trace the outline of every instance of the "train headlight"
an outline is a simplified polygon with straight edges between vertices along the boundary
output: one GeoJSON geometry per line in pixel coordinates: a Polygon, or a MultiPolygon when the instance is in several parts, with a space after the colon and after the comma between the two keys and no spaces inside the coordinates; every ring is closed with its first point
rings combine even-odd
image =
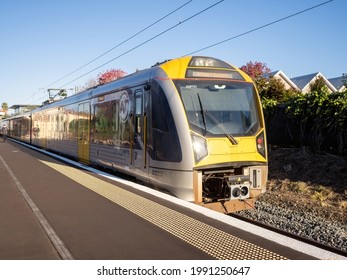
{"type": "Polygon", "coordinates": [[[246,199],[250,197],[250,187],[249,183],[244,182],[242,185],[237,184],[233,185],[229,185],[230,189],[230,198],[231,200],[236,199],[246,199]]]}
{"type": "Polygon", "coordinates": [[[205,139],[196,135],[192,135],[192,142],[194,153],[194,155],[196,163],[197,163],[202,160],[202,159],[208,155],[207,143],[205,139]]]}
{"type": "Polygon", "coordinates": [[[245,197],[249,194],[249,187],[247,186],[242,186],[241,189],[241,194],[244,198],[245,197]]]}
{"type": "Polygon", "coordinates": [[[256,138],[257,151],[265,158],[266,158],[265,143],[264,136],[264,132],[261,132],[256,138]]]}

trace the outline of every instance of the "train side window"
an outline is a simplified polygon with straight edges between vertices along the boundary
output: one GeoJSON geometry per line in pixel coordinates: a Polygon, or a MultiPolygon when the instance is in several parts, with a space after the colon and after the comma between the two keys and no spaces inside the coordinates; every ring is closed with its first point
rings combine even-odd
{"type": "Polygon", "coordinates": [[[94,111],[94,140],[99,143],[106,144],[110,142],[110,134],[109,130],[110,124],[109,107],[107,102],[103,104],[99,104],[95,106],[94,111]]]}
{"type": "Polygon", "coordinates": [[[149,151],[150,155],[153,159],[163,161],[180,162],[182,159],[182,153],[179,140],[177,131],[171,109],[167,99],[165,93],[159,84],[154,80],[151,85],[151,110],[152,108],[151,117],[152,133],[150,133],[149,138],[149,151]]]}
{"type": "Polygon", "coordinates": [[[163,93],[162,92],[162,96],[160,96],[160,93],[153,93],[152,96],[152,125],[153,129],[157,129],[162,132],[169,132],[169,130],[166,118],[166,114],[165,110],[169,110],[168,106],[167,101],[163,93]]]}
{"type": "Polygon", "coordinates": [[[119,103],[117,102],[113,102],[112,105],[112,119],[111,124],[113,133],[118,133],[119,129],[119,103]]]}

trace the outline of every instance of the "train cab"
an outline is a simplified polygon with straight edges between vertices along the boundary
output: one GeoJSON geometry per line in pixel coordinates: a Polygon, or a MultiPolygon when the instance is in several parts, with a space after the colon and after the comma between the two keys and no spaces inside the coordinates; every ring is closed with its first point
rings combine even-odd
{"type": "MultiPolygon", "coordinates": [[[[189,158],[185,152],[182,160],[192,161],[191,169],[193,176],[193,187],[194,201],[207,207],[227,212],[249,208],[254,202],[254,198],[264,192],[267,179],[267,161],[265,127],[260,100],[253,82],[248,76],[238,69],[220,60],[207,57],[188,57],[175,61],[165,63],[162,67],[171,80],[182,104],[183,110],[175,104],[171,106],[177,126],[180,127],[178,120],[187,124],[189,133],[185,133],[186,138],[181,143],[182,151],[191,149],[193,156],[189,158]]],[[[162,84],[167,93],[171,91],[167,81],[162,84]]]]}

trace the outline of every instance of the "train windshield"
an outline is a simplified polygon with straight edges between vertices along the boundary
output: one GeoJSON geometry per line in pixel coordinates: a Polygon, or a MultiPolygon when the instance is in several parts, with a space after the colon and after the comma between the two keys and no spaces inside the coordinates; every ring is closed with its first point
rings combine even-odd
{"type": "Polygon", "coordinates": [[[233,136],[238,136],[253,135],[260,129],[259,110],[257,104],[257,99],[255,90],[251,83],[235,82],[226,82],[216,83],[216,81],[176,80],[175,84],[180,94],[184,105],[191,130],[205,136],[227,136],[232,143],[237,144],[233,136]]]}

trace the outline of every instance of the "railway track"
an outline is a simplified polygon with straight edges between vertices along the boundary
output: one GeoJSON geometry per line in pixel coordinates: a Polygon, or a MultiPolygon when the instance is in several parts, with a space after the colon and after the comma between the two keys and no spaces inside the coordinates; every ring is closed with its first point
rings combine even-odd
{"type": "Polygon", "coordinates": [[[277,233],[282,235],[299,241],[316,247],[329,252],[345,257],[347,257],[347,252],[331,246],[319,242],[299,235],[286,231],[262,222],[251,219],[235,213],[234,213],[227,214],[232,217],[243,221],[254,225],[277,233]]]}

